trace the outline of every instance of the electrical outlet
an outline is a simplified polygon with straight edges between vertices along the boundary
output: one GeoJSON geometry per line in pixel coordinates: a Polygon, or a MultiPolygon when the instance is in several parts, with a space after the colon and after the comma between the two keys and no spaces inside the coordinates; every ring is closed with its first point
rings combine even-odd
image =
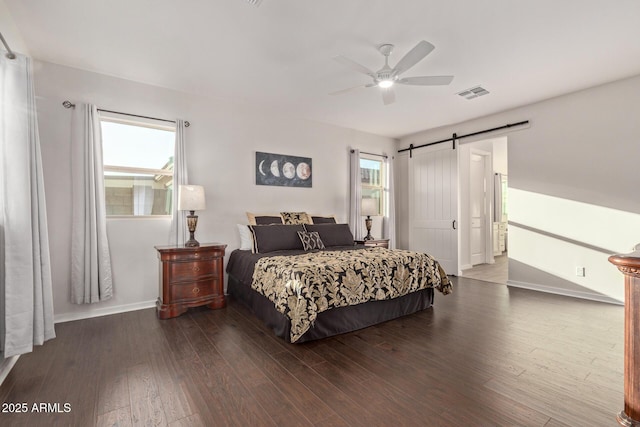
{"type": "Polygon", "coordinates": [[[585,268],[583,267],[576,267],[576,276],[581,277],[585,277],[585,268]]]}

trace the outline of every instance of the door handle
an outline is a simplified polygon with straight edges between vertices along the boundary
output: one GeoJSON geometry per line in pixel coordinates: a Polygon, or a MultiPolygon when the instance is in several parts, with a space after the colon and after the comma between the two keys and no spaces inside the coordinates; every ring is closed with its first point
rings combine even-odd
{"type": "Polygon", "coordinates": [[[452,225],[453,229],[456,230],[456,220],[453,220],[452,225]]]}

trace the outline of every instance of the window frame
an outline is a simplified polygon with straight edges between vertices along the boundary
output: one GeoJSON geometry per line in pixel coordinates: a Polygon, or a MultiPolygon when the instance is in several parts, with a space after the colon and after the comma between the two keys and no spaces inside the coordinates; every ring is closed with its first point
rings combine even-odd
{"type": "MultiPolygon", "coordinates": [[[[133,120],[126,115],[110,112],[100,112],[99,117],[101,128],[103,122],[115,123],[124,125],[141,127],[172,132],[175,134],[177,129],[175,125],[168,125],[163,121],[144,118],[137,118],[133,120]]],[[[155,180],[159,177],[171,177],[171,190],[174,191],[173,175],[174,177],[173,165],[168,169],[149,168],[125,166],[109,165],[105,164],[103,159],[103,180],[107,179],[106,173],[110,172],[147,175],[153,175],[155,180]]],[[[161,219],[172,218],[172,213],[159,215],[111,214],[106,215],[107,219],[161,219]]],[[[102,149],[104,154],[104,141],[103,139],[102,149]]],[[[106,190],[105,193],[105,208],[107,204],[106,201],[106,190]]],[[[175,150],[175,141],[174,143],[174,152],[175,150]]]]}

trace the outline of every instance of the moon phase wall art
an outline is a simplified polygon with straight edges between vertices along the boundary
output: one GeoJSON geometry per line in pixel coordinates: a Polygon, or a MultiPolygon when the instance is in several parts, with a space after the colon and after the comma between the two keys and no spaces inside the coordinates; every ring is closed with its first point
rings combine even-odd
{"type": "Polygon", "coordinates": [[[286,186],[289,187],[312,187],[312,159],[310,158],[269,153],[260,152],[256,152],[255,171],[256,181],[256,185],[286,186]]]}

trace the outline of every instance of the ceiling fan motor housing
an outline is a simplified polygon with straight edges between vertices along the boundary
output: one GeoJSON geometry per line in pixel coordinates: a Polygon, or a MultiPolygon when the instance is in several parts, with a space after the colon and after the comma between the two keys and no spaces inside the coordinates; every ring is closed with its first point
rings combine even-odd
{"type": "Polygon", "coordinates": [[[389,55],[392,53],[394,46],[393,44],[383,44],[377,47],[381,54],[385,56],[385,64],[380,70],[375,73],[374,79],[376,84],[380,83],[382,81],[391,82],[396,81],[397,77],[393,75],[393,69],[389,66],[388,61],[389,55]]]}

